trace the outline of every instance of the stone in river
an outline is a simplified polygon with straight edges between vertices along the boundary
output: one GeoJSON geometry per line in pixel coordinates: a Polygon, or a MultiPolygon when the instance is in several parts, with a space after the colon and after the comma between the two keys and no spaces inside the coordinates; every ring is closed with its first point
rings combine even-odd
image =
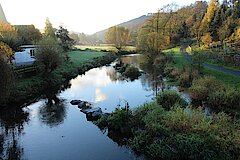
{"type": "Polygon", "coordinates": [[[79,100],[72,100],[70,103],[73,105],[77,105],[83,101],[79,100]]]}
{"type": "Polygon", "coordinates": [[[78,104],[78,108],[83,110],[91,108],[91,104],[85,101],[83,101],[78,104]]]}

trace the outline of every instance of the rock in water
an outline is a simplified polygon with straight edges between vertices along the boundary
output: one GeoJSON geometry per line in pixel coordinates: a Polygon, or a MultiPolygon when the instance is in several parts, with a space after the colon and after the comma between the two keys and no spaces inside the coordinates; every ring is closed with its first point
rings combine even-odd
{"type": "Polygon", "coordinates": [[[91,104],[85,101],[83,101],[78,104],[78,108],[83,110],[87,109],[92,108],[91,104]]]}
{"type": "Polygon", "coordinates": [[[79,100],[72,100],[70,103],[73,105],[77,105],[83,101],[79,100]]]}
{"type": "Polygon", "coordinates": [[[91,121],[99,119],[102,115],[103,114],[101,108],[97,107],[98,108],[88,108],[90,109],[80,110],[87,115],[86,116],[86,117],[88,121],[91,121]]]}

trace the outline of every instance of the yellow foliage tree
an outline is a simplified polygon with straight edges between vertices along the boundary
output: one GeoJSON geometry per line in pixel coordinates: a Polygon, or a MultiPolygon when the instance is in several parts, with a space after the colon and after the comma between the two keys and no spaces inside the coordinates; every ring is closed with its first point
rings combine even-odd
{"type": "Polygon", "coordinates": [[[119,50],[121,50],[123,46],[126,46],[130,39],[130,34],[128,29],[124,27],[121,26],[117,27],[119,26],[116,26],[109,28],[105,38],[107,43],[112,44],[119,50]]]}
{"type": "Polygon", "coordinates": [[[0,58],[6,61],[10,61],[11,62],[14,56],[14,52],[13,51],[8,45],[3,43],[4,42],[0,42],[0,58]]]}
{"type": "Polygon", "coordinates": [[[210,43],[212,43],[212,38],[210,33],[206,33],[202,38],[202,41],[206,47],[209,47],[210,43]]]}
{"type": "Polygon", "coordinates": [[[9,46],[15,50],[17,50],[19,41],[18,38],[18,34],[17,29],[13,26],[7,23],[1,22],[0,23],[0,41],[1,41],[9,45],[9,46]]]}

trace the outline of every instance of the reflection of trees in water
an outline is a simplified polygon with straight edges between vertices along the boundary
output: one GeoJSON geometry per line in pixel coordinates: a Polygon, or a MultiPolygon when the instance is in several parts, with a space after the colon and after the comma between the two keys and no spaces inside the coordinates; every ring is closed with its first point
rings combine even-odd
{"type": "Polygon", "coordinates": [[[131,64],[131,65],[136,67],[139,68],[139,60],[141,56],[123,56],[121,59],[121,61],[125,64],[131,64]]]}
{"type": "Polygon", "coordinates": [[[154,58],[150,58],[146,56],[143,55],[139,57],[141,58],[140,62],[140,69],[142,69],[146,74],[143,76],[141,76],[141,80],[142,86],[143,86],[145,90],[152,90],[154,91],[153,95],[154,93],[155,97],[160,89],[163,90],[165,86],[163,80],[163,72],[164,66],[154,58]]]}
{"type": "Polygon", "coordinates": [[[19,142],[19,138],[21,135],[24,129],[24,125],[29,121],[29,113],[21,108],[10,108],[12,109],[7,109],[1,110],[0,115],[0,129],[1,127],[0,136],[0,158],[4,159],[15,160],[22,159],[23,152],[23,148],[20,146],[19,142]]]}
{"type": "Polygon", "coordinates": [[[66,116],[66,108],[64,102],[59,101],[61,102],[50,105],[46,105],[42,106],[39,110],[39,117],[42,122],[47,125],[51,127],[54,127],[60,125],[58,124],[62,124],[66,116]]]}
{"type": "Polygon", "coordinates": [[[124,77],[113,68],[109,68],[111,67],[107,68],[107,72],[106,70],[107,76],[110,76],[108,77],[112,80],[111,81],[115,82],[119,80],[122,81],[120,80],[124,80],[124,77]]]}

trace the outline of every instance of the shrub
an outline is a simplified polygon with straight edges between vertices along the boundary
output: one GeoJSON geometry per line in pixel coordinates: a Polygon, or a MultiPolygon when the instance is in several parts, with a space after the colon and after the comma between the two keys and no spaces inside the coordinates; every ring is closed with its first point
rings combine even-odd
{"type": "Polygon", "coordinates": [[[179,104],[183,106],[186,105],[186,101],[182,99],[180,95],[175,91],[170,90],[166,90],[166,91],[159,93],[157,97],[157,103],[163,107],[164,108],[168,110],[170,110],[170,108],[177,104],[179,104]]]}
{"type": "Polygon", "coordinates": [[[222,109],[226,108],[233,109],[238,109],[240,106],[240,91],[236,90],[232,88],[228,87],[226,90],[222,90],[213,92],[209,94],[209,96],[208,101],[211,106],[215,108],[222,109]]]}
{"type": "Polygon", "coordinates": [[[170,73],[168,76],[170,78],[177,79],[179,77],[180,73],[180,71],[178,69],[174,68],[170,73]]]}
{"type": "Polygon", "coordinates": [[[146,148],[145,148],[151,141],[151,137],[145,133],[141,132],[137,133],[135,133],[135,136],[131,139],[129,140],[129,144],[133,150],[139,153],[146,153],[146,148]]]}
{"type": "MultiPolygon", "coordinates": [[[[168,76],[168,78],[174,69],[175,69],[174,66],[170,65],[167,65],[164,69],[164,74],[168,76]]],[[[171,78],[172,78],[172,77],[171,76],[171,78]]]]}
{"type": "Polygon", "coordinates": [[[206,76],[206,77],[201,78],[193,80],[193,84],[189,91],[190,91],[190,95],[193,100],[198,101],[207,101],[207,99],[209,96],[209,94],[215,91],[221,90],[223,87],[215,77],[206,76]]]}
{"type": "Polygon", "coordinates": [[[215,77],[210,76],[206,76],[201,78],[200,78],[193,81],[193,85],[203,86],[209,89],[209,91],[212,91],[221,89],[223,87],[220,83],[215,77]]]}
{"type": "Polygon", "coordinates": [[[190,95],[192,99],[192,100],[197,101],[206,101],[208,96],[208,88],[204,87],[205,86],[194,85],[190,88],[189,92],[190,90],[190,95]]]}
{"type": "Polygon", "coordinates": [[[180,75],[178,79],[179,85],[182,87],[190,87],[191,83],[192,83],[190,77],[189,73],[185,72],[181,74],[180,75]]]}

